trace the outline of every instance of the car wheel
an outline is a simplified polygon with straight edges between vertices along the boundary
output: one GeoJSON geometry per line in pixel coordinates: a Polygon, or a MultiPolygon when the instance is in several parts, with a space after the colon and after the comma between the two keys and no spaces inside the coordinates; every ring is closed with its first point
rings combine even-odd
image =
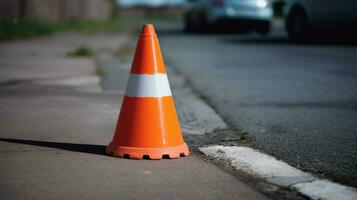
{"type": "Polygon", "coordinates": [[[204,32],[206,27],[206,22],[202,16],[197,14],[191,13],[193,14],[187,14],[185,17],[185,23],[184,30],[188,32],[204,32]]]}
{"type": "Polygon", "coordinates": [[[309,28],[309,24],[307,16],[304,10],[300,9],[294,9],[289,15],[286,23],[286,27],[289,37],[294,41],[298,42],[302,42],[308,40],[310,37],[309,28]]]}
{"type": "Polygon", "coordinates": [[[209,25],[207,21],[206,16],[204,14],[200,14],[197,18],[197,22],[196,27],[198,32],[208,32],[209,28],[208,30],[209,25]]]}
{"type": "Polygon", "coordinates": [[[256,29],[257,32],[262,35],[266,35],[269,34],[271,27],[270,22],[263,22],[259,24],[258,25],[256,29]]]}
{"type": "Polygon", "coordinates": [[[194,25],[194,23],[191,16],[188,14],[186,14],[184,18],[184,31],[187,32],[194,32],[195,28],[194,25]]]}

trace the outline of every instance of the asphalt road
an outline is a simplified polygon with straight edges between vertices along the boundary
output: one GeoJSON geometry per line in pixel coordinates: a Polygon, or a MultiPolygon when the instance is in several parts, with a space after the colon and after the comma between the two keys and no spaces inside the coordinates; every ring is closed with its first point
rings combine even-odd
{"type": "Polygon", "coordinates": [[[277,27],[270,36],[264,37],[254,34],[186,34],[180,31],[180,25],[171,24],[170,26],[157,26],[157,31],[167,64],[173,65],[190,80],[191,84],[201,95],[205,97],[221,116],[234,127],[247,132],[255,147],[275,156],[295,166],[327,176],[345,184],[357,186],[357,49],[354,45],[333,43],[309,44],[294,45],[288,41],[282,27],[277,27]]]}

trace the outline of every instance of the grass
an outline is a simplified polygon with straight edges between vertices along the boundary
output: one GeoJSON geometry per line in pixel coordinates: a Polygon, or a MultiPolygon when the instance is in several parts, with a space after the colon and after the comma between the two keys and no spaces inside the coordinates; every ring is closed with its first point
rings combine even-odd
{"type": "Polygon", "coordinates": [[[77,31],[89,33],[103,32],[118,33],[127,30],[131,30],[139,24],[146,22],[157,21],[155,20],[166,21],[179,20],[181,15],[182,14],[165,11],[152,11],[138,10],[125,13],[112,15],[110,19],[104,20],[70,20],[54,23],[44,22],[39,20],[23,18],[15,19],[0,19],[0,41],[46,35],[62,31],[77,31]]]}
{"type": "Polygon", "coordinates": [[[124,24],[122,19],[118,17],[119,18],[115,18],[107,20],[70,20],[62,22],[56,24],[57,31],[76,30],[74,31],[92,32],[96,32],[100,31],[107,32],[118,32],[122,31],[123,27],[123,23],[124,24]]]}
{"type": "Polygon", "coordinates": [[[37,36],[49,34],[55,32],[55,27],[53,24],[37,21],[39,20],[27,19],[18,19],[14,20],[0,20],[0,41],[4,40],[8,40],[20,38],[37,36]]]}
{"type": "Polygon", "coordinates": [[[76,49],[72,51],[67,53],[66,55],[72,57],[86,57],[91,56],[93,55],[93,51],[88,47],[84,45],[82,45],[76,48],[76,49]]]}
{"type": "Polygon", "coordinates": [[[72,31],[95,32],[101,31],[106,32],[118,32],[122,31],[123,27],[123,21],[120,17],[107,20],[70,20],[62,22],[54,23],[49,23],[33,19],[25,19],[27,18],[8,20],[0,20],[0,41],[39,36],[51,34],[55,32],[64,31],[72,31]]]}

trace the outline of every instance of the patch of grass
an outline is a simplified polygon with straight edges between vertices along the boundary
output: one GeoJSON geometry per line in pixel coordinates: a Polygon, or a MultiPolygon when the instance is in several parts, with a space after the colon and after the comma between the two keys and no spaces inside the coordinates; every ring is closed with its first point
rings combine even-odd
{"type": "Polygon", "coordinates": [[[87,32],[96,32],[100,31],[105,32],[118,32],[122,31],[123,25],[123,20],[119,17],[115,18],[114,18],[107,20],[72,20],[61,22],[56,24],[56,27],[58,31],[64,31],[71,30],[87,32]]]}
{"type": "Polygon", "coordinates": [[[48,34],[52,33],[56,31],[56,29],[54,25],[49,23],[41,22],[37,20],[20,18],[21,19],[5,20],[6,19],[0,20],[0,41],[21,38],[37,36],[48,34]]]}
{"type": "Polygon", "coordinates": [[[33,19],[22,18],[9,20],[0,20],[0,41],[22,38],[32,37],[36,36],[40,36],[52,33],[62,31],[72,31],[95,32],[112,32],[116,33],[122,31],[123,27],[124,21],[121,17],[117,17],[107,20],[71,20],[55,23],[49,23],[33,19]]]}
{"type": "Polygon", "coordinates": [[[23,18],[7,20],[0,20],[0,41],[29,37],[40,36],[62,31],[77,31],[89,33],[104,32],[117,33],[125,31],[132,31],[137,25],[145,22],[158,21],[172,21],[181,19],[182,15],[179,11],[163,10],[152,11],[144,10],[140,10],[136,11],[121,13],[113,12],[109,20],[70,20],[54,23],[45,22],[34,19],[23,18]]]}
{"type": "Polygon", "coordinates": [[[84,45],[82,45],[80,46],[74,50],[70,52],[69,52],[65,55],[72,57],[83,57],[92,56],[93,54],[92,50],[88,47],[84,45]]]}

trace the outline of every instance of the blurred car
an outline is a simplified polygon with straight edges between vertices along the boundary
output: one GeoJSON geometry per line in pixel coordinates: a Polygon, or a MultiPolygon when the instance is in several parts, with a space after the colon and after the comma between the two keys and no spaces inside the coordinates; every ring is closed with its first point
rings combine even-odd
{"type": "Polygon", "coordinates": [[[184,16],[185,30],[191,32],[200,31],[204,31],[212,25],[221,23],[222,22],[228,22],[235,25],[240,26],[244,26],[257,31],[263,34],[267,34],[270,30],[271,21],[273,17],[273,13],[271,0],[188,0],[185,5],[185,12],[184,16]]]}
{"type": "Polygon", "coordinates": [[[286,26],[285,26],[290,38],[297,41],[305,40],[311,38],[316,33],[323,33],[356,32],[357,28],[357,0],[286,0],[285,2],[284,11],[286,26]]]}

